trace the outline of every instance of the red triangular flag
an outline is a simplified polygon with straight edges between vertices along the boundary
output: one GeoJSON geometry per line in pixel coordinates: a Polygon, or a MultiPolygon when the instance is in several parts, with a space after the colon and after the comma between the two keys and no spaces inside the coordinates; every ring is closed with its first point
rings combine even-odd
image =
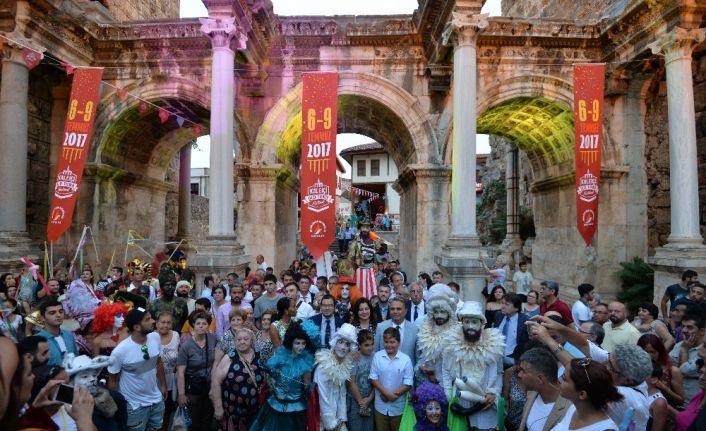
{"type": "Polygon", "coordinates": [[[197,137],[201,136],[202,132],[201,127],[199,124],[195,124],[192,129],[194,136],[197,137]]]}
{"type": "Polygon", "coordinates": [[[170,117],[170,113],[167,111],[161,108],[160,108],[158,113],[161,123],[165,123],[169,118],[170,117]]]}
{"type": "Polygon", "coordinates": [[[138,110],[141,114],[145,114],[149,109],[149,106],[147,102],[143,100],[144,101],[140,101],[138,108],[138,110]]]}
{"type": "Polygon", "coordinates": [[[31,70],[37,66],[41,62],[43,55],[38,52],[28,48],[24,48],[22,53],[23,59],[29,70],[31,70]]]}
{"type": "Polygon", "coordinates": [[[68,75],[70,75],[74,73],[74,68],[71,64],[63,62],[60,62],[60,65],[65,68],[67,76],[68,75]]]}
{"type": "Polygon", "coordinates": [[[125,101],[128,95],[127,91],[121,88],[119,88],[117,92],[117,94],[121,101],[125,101]]]}

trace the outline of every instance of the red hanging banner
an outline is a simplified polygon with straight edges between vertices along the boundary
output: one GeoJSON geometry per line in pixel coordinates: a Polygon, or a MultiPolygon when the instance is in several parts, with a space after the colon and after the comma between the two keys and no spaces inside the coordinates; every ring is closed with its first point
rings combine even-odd
{"type": "Polygon", "coordinates": [[[302,150],[300,183],[301,205],[301,235],[302,241],[315,259],[321,256],[329,247],[335,236],[336,145],[337,125],[337,97],[338,77],[336,73],[303,73],[302,116],[302,136],[301,140],[302,150]]]}
{"type": "Polygon", "coordinates": [[[71,223],[84,167],[89,151],[96,111],[98,106],[100,86],[103,68],[80,68],[75,70],[60,156],[57,168],[57,174],[47,230],[48,240],[55,241],[67,230],[71,223]]]}
{"type": "Polygon", "coordinates": [[[605,64],[583,64],[574,66],[573,72],[574,86],[575,161],[576,173],[576,193],[577,227],[587,246],[590,245],[597,229],[602,142],[603,106],[604,102],[605,64]]]}

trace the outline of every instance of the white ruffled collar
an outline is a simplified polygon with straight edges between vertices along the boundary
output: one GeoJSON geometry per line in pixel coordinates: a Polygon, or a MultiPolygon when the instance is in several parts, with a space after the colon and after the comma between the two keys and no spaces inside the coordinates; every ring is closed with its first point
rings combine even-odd
{"type": "Polygon", "coordinates": [[[317,352],[315,356],[316,370],[324,375],[325,381],[334,382],[342,385],[349,379],[353,367],[353,363],[349,354],[340,362],[332,350],[324,349],[317,352]]]}

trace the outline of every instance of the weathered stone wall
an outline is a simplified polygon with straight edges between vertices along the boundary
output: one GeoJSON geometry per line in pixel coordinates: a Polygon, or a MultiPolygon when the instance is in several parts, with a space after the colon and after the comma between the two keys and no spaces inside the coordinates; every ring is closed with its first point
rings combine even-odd
{"type": "MultiPolygon", "coordinates": [[[[645,152],[649,192],[648,199],[649,255],[654,255],[655,249],[667,243],[670,232],[670,183],[668,120],[666,81],[663,72],[660,78],[655,79],[647,90],[646,105],[646,116],[644,124],[646,139],[646,145],[645,152]]],[[[693,61],[694,90],[698,161],[699,169],[699,199],[701,211],[701,228],[702,236],[706,236],[706,54],[693,61]]]]}
{"type": "Polygon", "coordinates": [[[180,0],[102,0],[101,2],[109,9],[116,21],[136,21],[179,17],[180,0]]]}
{"type": "Polygon", "coordinates": [[[595,0],[591,1],[561,0],[502,0],[502,16],[521,17],[562,18],[573,19],[598,19],[606,16],[611,17],[618,16],[632,0],[595,0]]]}
{"type": "Polygon", "coordinates": [[[193,238],[204,238],[208,235],[209,217],[209,201],[207,197],[200,196],[191,194],[191,200],[191,234],[193,238]]]}
{"type": "Polygon", "coordinates": [[[28,106],[28,150],[27,191],[27,228],[31,238],[40,242],[46,238],[46,229],[50,202],[49,193],[49,177],[51,130],[50,120],[51,116],[51,100],[50,85],[47,81],[47,76],[32,73],[30,79],[28,106]]]}

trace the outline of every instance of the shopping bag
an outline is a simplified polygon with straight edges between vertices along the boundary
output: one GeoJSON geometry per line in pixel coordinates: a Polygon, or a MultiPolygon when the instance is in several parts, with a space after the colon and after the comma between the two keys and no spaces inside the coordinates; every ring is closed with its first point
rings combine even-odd
{"type": "Polygon", "coordinates": [[[455,403],[457,395],[453,394],[449,402],[449,406],[447,418],[447,425],[450,431],[469,431],[468,422],[466,417],[461,415],[456,414],[450,407],[455,403]]]}
{"type": "Polygon", "coordinates": [[[401,431],[413,431],[417,421],[415,413],[413,407],[410,403],[409,393],[406,398],[405,406],[403,412],[399,429],[401,431]]]}
{"type": "Polygon", "coordinates": [[[171,428],[171,431],[187,431],[192,424],[190,414],[187,407],[178,407],[173,420],[171,428]]]}

